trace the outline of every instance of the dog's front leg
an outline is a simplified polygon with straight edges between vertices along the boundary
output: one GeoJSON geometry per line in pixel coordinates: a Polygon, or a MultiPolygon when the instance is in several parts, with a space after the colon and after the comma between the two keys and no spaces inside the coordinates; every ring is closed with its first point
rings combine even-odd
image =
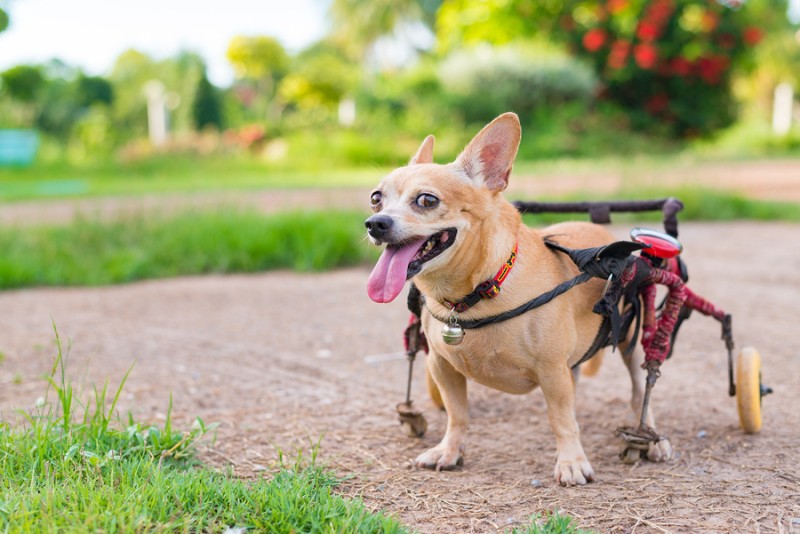
{"type": "Polygon", "coordinates": [[[431,350],[427,357],[427,365],[431,376],[438,386],[447,414],[447,427],[444,437],[440,443],[417,457],[415,461],[415,466],[443,470],[450,470],[463,463],[463,441],[468,428],[468,410],[466,377],[455,369],[446,359],[431,350]]]}
{"type": "Polygon", "coordinates": [[[556,437],[557,447],[557,459],[554,474],[555,480],[564,486],[581,485],[594,479],[594,473],[581,445],[577,421],[575,417],[574,396],[574,385],[569,368],[564,365],[560,365],[549,373],[540,375],[541,385],[547,405],[549,422],[556,437]]]}

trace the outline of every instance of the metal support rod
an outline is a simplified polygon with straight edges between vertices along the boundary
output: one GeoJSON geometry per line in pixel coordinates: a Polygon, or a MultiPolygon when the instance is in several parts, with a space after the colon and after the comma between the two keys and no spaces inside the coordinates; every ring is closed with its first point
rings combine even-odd
{"type": "Polygon", "coordinates": [[[413,366],[415,358],[415,354],[408,353],[408,375],[406,397],[406,402],[408,405],[411,401],[410,394],[411,396],[411,390],[413,370],[413,366]]]}
{"type": "Polygon", "coordinates": [[[637,200],[627,201],[571,202],[531,202],[517,201],[513,203],[521,213],[573,213],[584,212],[590,214],[593,222],[598,223],[610,223],[610,212],[629,212],[662,211],[665,231],[670,235],[677,238],[678,232],[677,213],[685,207],[680,200],[671,197],[662,199],[646,201],[637,200]]]}
{"type": "Polygon", "coordinates": [[[722,338],[725,343],[728,355],[728,365],[729,387],[729,396],[736,396],[736,386],[734,380],[734,369],[733,356],[734,344],[732,330],[732,317],[730,314],[726,314],[722,320],[722,338]]]}
{"type": "Polygon", "coordinates": [[[651,392],[660,373],[659,372],[658,367],[654,367],[648,366],[647,371],[646,386],[642,406],[642,410],[640,415],[639,428],[641,429],[646,427],[646,415],[648,410],[651,392]]]}

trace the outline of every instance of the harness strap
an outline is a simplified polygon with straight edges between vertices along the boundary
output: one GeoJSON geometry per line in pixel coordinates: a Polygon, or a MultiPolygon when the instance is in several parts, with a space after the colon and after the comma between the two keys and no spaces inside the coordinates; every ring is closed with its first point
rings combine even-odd
{"type": "MultiPolygon", "coordinates": [[[[586,353],[573,367],[588,360],[600,349],[609,345],[616,347],[622,333],[627,333],[635,318],[636,322],[635,334],[637,338],[641,319],[640,307],[636,293],[641,280],[622,280],[623,274],[638,258],[631,256],[632,252],[647,247],[640,243],[621,241],[604,246],[585,249],[571,249],[560,245],[552,240],[553,236],[548,236],[544,242],[552,250],[567,254],[582,272],[573,278],[513,309],[496,315],[477,319],[459,319],[459,325],[464,329],[476,329],[511,319],[546,304],[576,286],[596,277],[612,280],[612,283],[600,300],[595,304],[593,311],[604,317],[596,336],[586,353]],[[624,318],[619,314],[619,302],[624,297],[626,310],[624,318]]],[[[431,311],[417,287],[412,283],[408,301],[408,308],[417,319],[417,329],[422,304],[424,304],[433,317],[442,322],[447,322],[447,318],[439,317],[431,311]]],[[[636,345],[634,340],[630,348],[636,345]]]]}
{"type": "MultiPolygon", "coordinates": [[[[475,329],[511,319],[548,303],[560,295],[571,289],[575,286],[590,280],[593,276],[587,273],[581,273],[572,279],[560,284],[553,289],[511,310],[496,315],[478,319],[469,320],[459,319],[458,324],[464,329],[475,329]]],[[[426,303],[426,307],[433,317],[442,322],[447,322],[448,318],[441,318],[432,312],[426,303]]]]}

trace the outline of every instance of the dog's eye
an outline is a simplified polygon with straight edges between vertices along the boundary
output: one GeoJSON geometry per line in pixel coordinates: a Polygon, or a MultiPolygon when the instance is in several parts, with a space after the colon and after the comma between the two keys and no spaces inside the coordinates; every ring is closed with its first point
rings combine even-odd
{"type": "Polygon", "coordinates": [[[416,205],[422,208],[432,208],[436,207],[439,203],[439,199],[435,196],[428,193],[424,193],[419,195],[416,199],[416,205]]]}
{"type": "Polygon", "coordinates": [[[377,191],[373,192],[370,198],[371,207],[376,208],[381,204],[382,200],[382,196],[381,192],[377,191]]]}

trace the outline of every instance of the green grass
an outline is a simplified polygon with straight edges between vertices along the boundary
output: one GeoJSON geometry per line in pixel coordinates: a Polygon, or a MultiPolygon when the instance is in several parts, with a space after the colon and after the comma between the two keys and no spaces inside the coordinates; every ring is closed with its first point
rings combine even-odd
{"type": "MultiPolygon", "coordinates": [[[[0,289],[36,286],[99,285],[130,282],[138,280],[209,273],[257,272],[280,269],[308,272],[322,271],[373,261],[379,250],[366,242],[363,226],[365,214],[352,212],[291,212],[267,215],[251,211],[218,209],[211,211],[187,212],[170,215],[139,215],[112,221],[79,219],[65,226],[17,227],[0,227],[0,289]]],[[[624,191],[614,197],[619,199],[676,197],[685,202],[685,209],[679,213],[679,221],[720,221],[743,220],[800,222],[800,205],[756,200],[737,195],[691,188],[668,191],[624,191]]],[[[540,226],[563,220],[589,220],[586,214],[555,215],[544,214],[524,217],[527,224],[540,226]]],[[[621,224],[649,221],[659,227],[661,218],[659,211],[645,214],[612,214],[612,221],[621,224]]],[[[585,200],[578,196],[566,200],[585,200]]]]}
{"type": "Polygon", "coordinates": [[[206,156],[164,155],[130,163],[103,161],[78,165],[60,161],[39,163],[27,168],[0,168],[0,200],[8,201],[44,198],[111,196],[229,190],[255,190],[287,188],[368,187],[378,182],[389,169],[370,167],[354,169],[346,168],[289,169],[265,164],[257,159],[228,156],[206,156]]]}
{"type": "Polygon", "coordinates": [[[573,519],[556,512],[547,514],[536,514],[531,519],[531,524],[527,527],[522,529],[516,528],[510,534],[588,534],[592,531],[583,530],[578,528],[573,524],[573,519]]]}
{"type": "Polygon", "coordinates": [[[80,219],[66,226],[0,228],[0,288],[51,285],[95,285],[129,282],[135,280],[207,273],[252,272],[276,269],[292,269],[298,271],[321,271],[358,263],[374,257],[377,251],[364,240],[363,213],[286,213],[266,216],[252,211],[217,210],[206,212],[186,212],[171,216],[139,216],[113,221],[80,219]]]}
{"type": "Polygon", "coordinates": [[[58,354],[48,379],[48,392],[35,412],[23,414],[23,424],[15,426],[0,421],[0,532],[26,533],[51,532],[137,532],[163,531],[220,532],[231,526],[265,532],[407,532],[393,518],[369,512],[360,501],[344,499],[333,492],[339,479],[315,465],[317,447],[313,448],[309,462],[299,455],[291,465],[283,464],[269,479],[247,482],[199,466],[194,455],[198,441],[214,427],[197,419],[194,429],[182,433],[172,427],[171,402],[163,428],[134,422],[130,416],[125,423],[114,413],[128,373],[110,398],[107,385],[95,390],[91,401],[84,404],[66,376],[65,360],[56,331],[58,354]]]}
{"type": "MultiPolygon", "coordinates": [[[[55,326],[57,355],[47,380],[47,391],[33,412],[21,413],[21,425],[0,421],[0,532],[16,533],[65,532],[222,532],[230,528],[269,533],[311,533],[346,532],[394,534],[410,531],[387,514],[370,512],[360,500],[343,498],[334,492],[341,479],[316,464],[320,443],[311,444],[309,456],[300,451],[289,463],[282,456],[268,478],[248,482],[204,467],[196,460],[197,444],[217,425],[206,425],[199,417],[191,430],[180,432],[173,427],[171,398],[163,427],[135,422],[130,414],[125,422],[116,412],[118,402],[131,370],[126,373],[112,396],[107,384],[94,390],[86,403],[67,377],[66,358],[55,326]]],[[[533,534],[580,533],[569,517],[553,514],[533,516],[529,527],[512,532],[533,534]]]]}

